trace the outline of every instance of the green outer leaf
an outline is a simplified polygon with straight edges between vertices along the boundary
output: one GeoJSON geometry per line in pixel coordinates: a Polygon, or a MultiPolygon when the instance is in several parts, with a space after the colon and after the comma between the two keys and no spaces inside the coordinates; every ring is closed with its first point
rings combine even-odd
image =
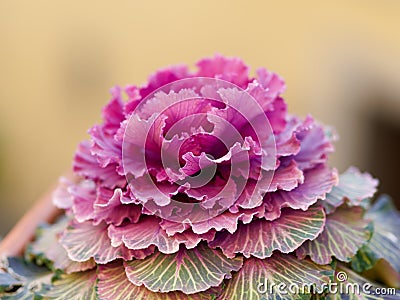
{"type": "Polygon", "coordinates": [[[363,219],[363,208],[359,207],[352,207],[342,206],[332,214],[327,216],[325,228],[323,232],[315,240],[305,242],[301,247],[296,250],[296,253],[299,258],[303,258],[308,255],[310,256],[311,260],[319,264],[330,264],[333,256],[339,260],[347,262],[355,255],[360,247],[368,241],[372,233],[372,227],[368,220],[363,219]]]}
{"type": "Polygon", "coordinates": [[[214,296],[211,290],[209,293],[209,291],[188,295],[178,291],[166,293],[156,293],[149,290],[143,286],[136,286],[129,281],[125,272],[125,268],[121,262],[115,262],[105,265],[99,266],[97,290],[97,293],[100,300],[116,300],[139,299],[164,300],[212,300],[214,296]]]}
{"type": "Polygon", "coordinates": [[[327,213],[332,213],[336,208],[343,204],[346,199],[350,206],[360,206],[365,198],[369,198],[373,196],[377,190],[378,180],[374,179],[370,174],[366,173],[361,173],[356,167],[351,167],[339,176],[339,184],[333,188],[331,192],[327,195],[325,200],[321,202],[324,206],[327,213]]]}
{"type": "Polygon", "coordinates": [[[93,259],[82,262],[77,262],[73,261],[69,258],[66,250],[61,245],[58,240],[58,238],[61,233],[67,226],[69,219],[65,217],[59,220],[55,223],[51,225],[41,226],[38,230],[36,240],[29,245],[26,253],[26,257],[31,260],[42,261],[47,265],[54,270],[59,269],[67,273],[71,273],[81,271],[83,271],[94,268],[96,264],[93,259]]]}
{"type": "Polygon", "coordinates": [[[372,268],[380,258],[384,259],[398,272],[400,272],[400,241],[399,237],[400,221],[400,214],[388,196],[381,196],[366,214],[364,217],[372,220],[374,225],[374,232],[371,239],[368,244],[361,248],[352,262],[352,268],[359,272],[372,268]]]}
{"type": "Polygon", "coordinates": [[[128,279],[137,286],[145,285],[148,289],[154,292],[159,292],[181,291],[187,294],[191,294],[207,290],[211,287],[218,286],[221,284],[224,278],[229,278],[231,271],[237,271],[241,268],[243,261],[241,257],[229,259],[224,256],[221,251],[209,248],[207,245],[202,244],[197,247],[189,250],[185,248],[181,248],[178,253],[168,255],[158,252],[145,259],[132,261],[125,264],[128,279]]]}
{"type": "Polygon", "coordinates": [[[26,281],[33,280],[37,278],[41,277],[50,273],[50,271],[45,267],[35,265],[35,264],[24,261],[24,259],[20,257],[8,257],[7,260],[7,265],[6,265],[8,272],[12,275],[14,275],[18,278],[20,278],[26,281]]]}
{"type": "Polygon", "coordinates": [[[294,294],[290,293],[284,294],[281,289],[276,288],[273,293],[269,293],[269,288],[273,285],[285,284],[288,288],[292,283],[300,287],[305,284],[310,285],[314,284],[316,288],[320,288],[323,283],[328,283],[333,277],[334,271],[331,266],[321,266],[307,260],[300,260],[292,255],[288,255],[277,253],[271,257],[261,260],[256,258],[252,258],[245,260],[243,267],[238,273],[234,274],[232,279],[228,281],[223,293],[216,299],[221,300],[258,300],[281,299],[289,300],[296,299],[308,299],[312,296],[309,294],[294,294]]]}
{"type": "Polygon", "coordinates": [[[3,295],[0,292],[0,299],[3,300],[16,300],[14,299],[23,300],[39,300],[44,298],[38,295],[37,295],[33,292],[26,286],[24,286],[20,288],[14,293],[7,293],[3,295]]]}
{"type": "Polygon", "coordinates": [[[8,273],[4,273],[0,272],[0,291],[1,289],[1,288],[5,288],[23,284],[23,281],[19,280],[12,276],[8,273]]]}
{"type": "Polygon", "coordinates": [[[237,231],[233,234],[226,232],[218,233],[214,241],[209,243],[210,247],[220,247],[227,257],[234,257],[236,253],[241,253],[246,257],[254,256],[261,259],[272,256],[274,249],[284,253],[290,253],[296,249],[307,240],[313,240],[322,232],[325,222],[325,214],[322,206],[313,206],[306,211],[289,209],[283,209],[280,218],[273,221],[268,221],[264,219],[259,219],[247,224],[240,224],[237,231]]]}
{"type": "Polygon", "coordinates": [[[79,272],[71,274],[64,274],[60,275],[60,279],[54,281],[53,285],[49,286],[45,288],[40,292],[41,296],[54,300],[97,300],[96,291],[96,270],[89,270],[91,271],[79,272]]]}
{"type": "Polygon", "coordinates": [[[356,255],[352,258],[351,265],[352,269],[360,273],[366,270],[370,269],[375,266],[379,259],[375,253],[369,248],[367,243],[367,245],[363,245],[358,251],[356,255]]]}
{"type": "Polygon", "coordinates": [[[5,270],[9,275],[21,283],[14,285],[17,287],[21,285],[22,286],[13,293],[0,292],[0,299],[22,299],[20,300],[40,299],[38,294],[41,289],[43,285],[49,284],[53,275],[54,274],[44,267],[40,267],[34,264],[25,262],[22,258],[14,257],[8,257],[4,263],[2,263],[1,269],[5,270]]]}

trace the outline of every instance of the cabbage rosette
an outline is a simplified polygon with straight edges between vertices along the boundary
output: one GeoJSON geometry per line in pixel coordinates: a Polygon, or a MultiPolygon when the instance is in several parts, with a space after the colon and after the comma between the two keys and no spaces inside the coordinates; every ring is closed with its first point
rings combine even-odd
{"type": "MultiPolygon", "coordinates": [[[[197,71],[192,72],[185,66],[170,67],[153,74],[145,86],[114,87],[111,91],[112,98],[102,111],[102,123],[89,129],[90,139],[79,144],[73,163],[74,177],[62,178],[53,198],[55,206],[65,210],[65,214],[57,223],[40,228],[36,239],[27,249],[26,258],[36,264],[48,266],[33,278],[26,279],[37,283],[38,289],[28,289],[24,284],[12,294],[41,296],[47,299],[275,299],[308,299],[319,296],[330,296],[323,286],[336,280],[335,273],[341,268],[352,266],[355,273],[371,269],[379,259],[386,260],[394,272],[399,272],[399,249],[391,239],[385,238],[399,226],[398,215],[388,198],[382,198],[371,208],[370,200],[376,191],[377,180],[353,167],[341,174],[327,164],[328,155],[333,152],[334,131],[309,117],[302,118],[289,114],[282,95],[286,85],[280,76],[264,69],[257,70],[255,78],[249,75],[248,68],[241,60],[217,55],[197,62],[197,71]],[[264,290],[266,283],[314,287],[310,290],[290,293],[264,290]],[[374,226],[385,211],[392,212],[386,220],[374,226]],[[48,268],[58,275],[49,280],[48,268]]],[[[6,261],[10,268],[21,261],[6,261]]]]}

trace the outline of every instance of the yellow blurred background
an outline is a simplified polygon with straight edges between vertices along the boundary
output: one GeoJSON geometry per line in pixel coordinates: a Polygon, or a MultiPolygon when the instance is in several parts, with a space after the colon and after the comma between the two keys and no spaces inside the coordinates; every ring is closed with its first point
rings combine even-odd
{"type": "Polygon", "coordinates": [[[1,0],[0,6],[0,235],[4,235],[41,194],[45,191],[64,173],[68,172],[77,142],[87,137],[86,130],[93,124],[100,121],[100,109],[109,99],[108,89],[114,85],[141,84],[158,68],[177,63],[186,63],[192,66],[199,58],[217,53],[241,57],[253,68],[264,66],[283,75],[289,87],[285,95],[291,112],[301,115],[310,113],[320,120],[337,128],[342,139],[336,144],[337,152],[332,157],[332,164],[342,171],[353,163],[383,179],[382,190],[400,196],[396,188],[399,168],[400,114],[400,1],[280,1],[101,1],[1,0]]]}

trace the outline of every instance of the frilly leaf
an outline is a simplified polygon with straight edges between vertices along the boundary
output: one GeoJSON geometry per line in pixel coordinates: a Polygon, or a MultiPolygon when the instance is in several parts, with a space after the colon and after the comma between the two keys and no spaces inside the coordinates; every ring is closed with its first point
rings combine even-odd
{"type": "Polygon", "coordinates": [[[273,221],[268,221],[264,219],[259,219],[247,224],[240,224],[237,231],[233,234],[226,232],[217,233],[215,240],[208,244],[212,247],[220,247],[227,257],[234,257],[236,253],[241,253],[246,257],[254,256],[263,259],[272,255],[274,250],[286,253],[292,252],[307,240],[313,240],[320,234],[323,229],[325,222],[325,214],[322,206],[315,206],[306,211],[289,209],[284,209],[280,217],[273,221]]]}
{"type": "Polygon", "coordinates": [[[369,221],[362,218],[364,210],[360,207],[352,207],[342,206],[332,214],[327,216],[325,228],[323,232],[314,240],[305,242],[300,248],[296,250],[296,253],[299,258],[303,258],[308,255],[310,256],[311,260],[319,264],[328,264],[332,262],[332,257],[336,257],[338,260],[348,262],[356,253],[360,247],[368,241],[372,233],[372,229],[369,221]]]}
{"type": "Polygon", "coordinates": [[[167,254],[176,253],[179,249],[180,244],[184,244],[188,248],[194,248],[204,239],[209,240],[214,238],[214,232],[210,232],[203,234],[195,234],[191,229],[178,233],[171,237],[168,236],[165,230],[160,227],[160,219],[153,216],[145,216],[137,223],[130,223],[120,226],[115,226],[111,225],[108,229],[108,234],[111,238],[112,246],[116,247],[125,245],[127,248],[137,250],[146,249],[152,246],[156,246],[160,252],[167,254]]]}
{"type": "Polygon", "coordinates": [[[182,248],[175,254],[166,255],[158,252],[147,258],[142,260],[136,260],[126,263],[126,272],[129,280],[134,284],[138,286],[143,286],[154,292],[162,292],[181,291],[186,294],[192,294],[204,291],[212,287],[219,286],[225,278],[230,278],[232,271],[237,271],[241,268],[243,261],[241,257],[230,259],[226,258],[220,251],[211,249],[203,244],[195,248],[189,250],[182,248]]]}
{"type": "Polygon", "coordinates": [[[69,258],[66,250],[61,245],[58,240],[60,234],[66,227],[68,223],[68,218],[63,217],[54,224],[41,226],[38,230],[36,240],[30,244],[25,255],[31,260],[35,260],[37,262],[43,261],[47,265],[54,270],[59,269],[67,273],[83,271],[94,268],[96,264],[93,259],[82,262],[78,262],[74,261],[69,258]]]}
{"type": "Polygon", "coordinates": [[[327,195],[325,201],[322,202],[324,206],[327,213],[331,213],[338,207],[343,204],[346,199],[350,206],[359,206],[365,198],[369,198],[373,196],[377,190],[378,180],[374,179],[370,174],[366,173],[361,173],[356,167],[351,167],[339,176],[339,182],[337,186],[333,187],[332,191],[327,195]]]}
{"type": "Polygon", "coordinates": [[[204,292],[188,295],[178,291],[166,293],[156,293],[149,290],[143,286],[139,286],[135,285],[128,280],[125,270],[121,262],[115,262],[108,264],[99,266],[98,276],[97,293],[100,300],[114,300],[137,299],[166,300],[210,300],[214,299],[215,295],[212,290],[204,292]]]}
{"type": "Polygon", "coordinates": [[[306,210],[320,199],[325,199],[327,193],[331,192],[333,186],[337,184],[338,177],[336,169],[332,169],[325,165],[321,164],[304,172],[304,183],[300,185],[296,188],[290,191],[280,191],[273,193],[267,193],[264,199],[264,202],[268,201],[273,208],[278,207],[278,208],[289,207],[296,209],[306,210]]]}
{"type": "Polygon", "coordinates": [[[300,140],[301,145],[300,150],[294,157],[300,168],[304,170],[309,169],[314,167],[318,164],[325,163],[327,159],[328,154],[334,150],[331,138],[326,135],[326,128],[314,121],[314,119],[309,115],[303,122],[302,126],[297,129],[296,137],[300,140]]]}
{"type": "Polygon", "coordinates": [[[107,225],[104,223],[95,226],[90,222],[86,222],[82,223],[72,222],[63,233],[60,239],[60,242],[67,252],[70,259],[79,262],[84,262],[92,258],[97,262],[95,263],[104,264],[119,258],[127,260],[134,258],[140,259],[154,252],[154,248],[150,247],[147,249],[137,251],[128,249],[123,245],[113,247],[107,231],[107,225]]]}
{"type": "Polygon", "coordinates": [[[52,285],[46,286],[40,293],[42,297],[45,297],[45,299],[60,300],[84,300],[97,300],[96,289],[96,278],[97,280],[96,270],[89,270],[91,271],[79,272],[71,274],[62,274],[59,279],[55,280],[52,285]]]}

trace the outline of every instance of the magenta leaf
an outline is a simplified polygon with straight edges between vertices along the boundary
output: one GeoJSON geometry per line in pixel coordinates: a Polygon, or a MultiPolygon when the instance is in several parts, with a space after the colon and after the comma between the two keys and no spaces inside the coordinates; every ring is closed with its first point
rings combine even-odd
{"type": "Polygon", "coordinates": [[[153,245],[157,247],[160,252],[167,254],[176,253],[179,249],[180,244],[184,244],[188,248],[194,248],[203,240],[210,240],[214,238],[214,232],[210,231],[207,233],[200,235],[194,233],[191,229],[178,233],[171,237],[161,228],[159,219],[153,216],[145,216],[137,223],[131,223],[119,227],[111,225],[108,232],[114,247],[119,247],[123,246],[135,250],[139,250],[146,249],[153,245]]]}
{"type": "MultiPolygon", "coordinates": [[[[0,264],[0,297],[6,299],[78,299],[241,300],[347,298],[341,295],[327,295],[327,290],[318,289],[333,278],[335,267],[343,262],[361,273],[383,263],[393,271],[400,270],[398,243],[399,214],[387,199],[380,200],[364,215],[379,181],[352,167],[341,175],[327,163],[328,156],[334,149],[335,132],[310,117],[300,118],[289,114],[287,104],[281,95],[287,86],[281,76],[260,68],[253,77],[249,77],[249,69],[241,59],[216,56],[200,60],[194,72],[185,66],[175,66],[159,70],[142,86],[129,85],[124,90],[117,86],[111,89],[111,99],[102,111],[102,122],[89,130],[90,139],[81,143],[75,153],[72,179],[62,179],[53,197],[53,203],[65,211],[65,218],[51,226],[43,226],[24,254],[30,269],[34,264],[48,266],[55,275],[51,286],[48,271],[43,282],[16,277],[0,264]],[[291,291],[289,285],[312,286],[311,290],[291,291]],[[279,286],[286,285],[286,289],[267,290],[266,283],[279,286]],[[372,236],[372,222],[375,230],[372,236]]],[[[367,298],[363,296],[348,296],[351,300],[367,298]]]]}
{"type": "Polygon", "coordinates": [[[325,199],[327,193],[331,191],[332,187],[337,183],[337,173],[335,169],[331,169],[325,165],[319,165],[316,167],[304,172],[304,183],[300,185],[292,191],[281,191],[266,194],[264,201],[271,208],[270,211],[272,211],[276,208],[291,207],[289,208],[306,210],[320,199],[325,199]]]}

